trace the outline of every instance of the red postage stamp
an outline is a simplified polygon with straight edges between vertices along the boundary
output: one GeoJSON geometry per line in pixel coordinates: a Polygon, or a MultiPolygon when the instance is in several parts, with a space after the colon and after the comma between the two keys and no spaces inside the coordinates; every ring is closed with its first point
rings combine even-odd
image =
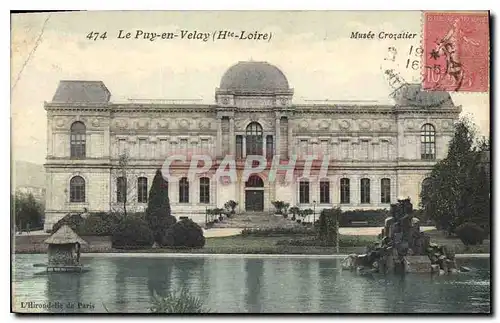
{"type": "Polygon", "coordinates": [[[489,31],[489,12],[424,12],[423,35],[423,55],[422,59],[423,89],[428,90],[472,92],[489,92],[489,48],[490,44],[489,31]]]}

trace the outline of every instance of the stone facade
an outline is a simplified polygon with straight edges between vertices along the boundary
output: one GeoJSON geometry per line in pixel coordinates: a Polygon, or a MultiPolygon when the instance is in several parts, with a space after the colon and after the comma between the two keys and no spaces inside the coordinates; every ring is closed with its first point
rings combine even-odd
{"type": "MultiPolygon", "coordinates": [[[[73,211],[107,211],[118,205],[116,175],[119,156],[127,151],[132,178],[146,177],[149,190],[156,169],[161,167],[166,158],[174,154],[193,155],[208,155],[215,166],[226,156],[235,156],[238,175],[236,183],[212,179],[209,183],[209,203],[200,203],[200,174],[189,182],[189,202],[180,201],[180,183],[169,183],[169,195],[174,216],[188,215],[203,223],[205,208],[221,207],[230,199],[238,202],[237,212],[245,211],[246,187],[241,175],[249,143],[248,130],[251,124],[260,126],[260,154],[270,159],[278,155],[280,160],[288,160],[294,156],[298,159],[294,168],[300,173],[305,166],[304,160],[310,155],[320,156],[328,155],[328,168],[321,180],[329,182],[328,197],[320,198],[320,179],[317,175],[309,177],[309,200],[300,199],[300,175],[290,182],[281,180],[269,181],[267,169],[258,175],[265,181],[263,187],[254,189],[263,191],[263,211],[272,210],[271,200],[280,200],[302,207],[314,207],[318,210],[335,206],[345,209],[363,209],[386,208],[400,196],[418,201],[422,183],[436,161],[446,156],[448,143],[453,135],[453,125],[460,112],[448,96],[436,106],[426,104],[398,103],[397,95],[393,105],[337,104],[293,104],[293,94],[283,73],[270,64],[257,62],[239,62],[236,75],[231,67],[221,80],[221,87],[215,90],[215,104],[200,104],[153,102],[133,102],[122,104],[109,102],[110,93],[102,82],[88,81],[62,81],[52,101],[46,102],[48,138],[46,172],[46,229],[50,228],[61,216],[73,211]],[[435,150],[432,158],[422,158],[422,133],[424,125],[432,125],[435,150]],[[77,144],[83,143],[84,154],[76,157],[72,150],[72,125],[81,122],[85,129],[77,144]],[[70,182],[76,175],[84,179],[84,197],[74,199],[70,182]],[[381,201],[381,179],[390,179],[390,200],[381,201]],[[349,202],[341,203],[341,178],[349,179],[349,202]],[[363,178],[371,180],[365,190],[369,192],[369,202],[361,200],[361,182],[363,178]]],[[[137,180],[130,184],[130,210],[143,210],[147,204],[137,202],[137,180]]],[[[189,166],[189,161],[175,165],[172,172],[182,174],[189,166]]]]}

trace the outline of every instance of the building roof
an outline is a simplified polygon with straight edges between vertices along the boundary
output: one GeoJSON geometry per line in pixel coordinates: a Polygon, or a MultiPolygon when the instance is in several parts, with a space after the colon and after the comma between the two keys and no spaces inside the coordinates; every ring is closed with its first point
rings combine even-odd
{"type": "Polygon", "coordinates": [[[87,242],[77,235],[69,226],[65,225],[62,226],[62,227],[53,234],[47,239],[45,241],[46,244],[73,244],[77,242],[78,242],[83,245],[83,244],[87,244],[87,242]]]}
{"type": "Polygon", "coordinates": [[[289,85],[287,79],[282,71],[275,66],[266,62],[248,61],[241,61],[229,68],[224,74],[221,80],[220,89],[226,90],[249,91],[253,92],[258,91],[289,90],[289,85]]]}
{"type": "Polygon", "coordinates": [[[109,102],[111,94],[102,81],[85,81],[61,80],[55,94],[51,102],[64,103],[105,103],[109,102]]]}
{"type": "Polygon", "coordinates": [[[422,90],[421,84],[405,84],[394,92],[392,95],[397,104],[401,106],[409,106],[416,107],[429,108],[453,105],[451,97],[449,93],[445,91],[422,90]]]}

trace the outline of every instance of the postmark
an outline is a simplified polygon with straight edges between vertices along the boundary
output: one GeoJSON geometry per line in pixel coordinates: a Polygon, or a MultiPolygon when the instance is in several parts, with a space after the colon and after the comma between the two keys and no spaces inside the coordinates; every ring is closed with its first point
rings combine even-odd
{"type": "Polygon", "coordinates": [[[422,85],[424,90],[437,91],[482,92],[487,92],[489,88],[489,12],[423,12],[423,44],[422,85]]]}

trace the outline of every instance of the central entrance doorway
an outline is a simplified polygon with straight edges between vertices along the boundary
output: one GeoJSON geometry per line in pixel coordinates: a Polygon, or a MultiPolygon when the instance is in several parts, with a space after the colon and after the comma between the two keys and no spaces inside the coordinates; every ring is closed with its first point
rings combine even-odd
{"type": "Polygon", "coordinates": [[[245,184],[245,211],[264,211],[264,184],[262,179],[259,176],[253,175],[249,177],[249,178],[245,184]]]}

